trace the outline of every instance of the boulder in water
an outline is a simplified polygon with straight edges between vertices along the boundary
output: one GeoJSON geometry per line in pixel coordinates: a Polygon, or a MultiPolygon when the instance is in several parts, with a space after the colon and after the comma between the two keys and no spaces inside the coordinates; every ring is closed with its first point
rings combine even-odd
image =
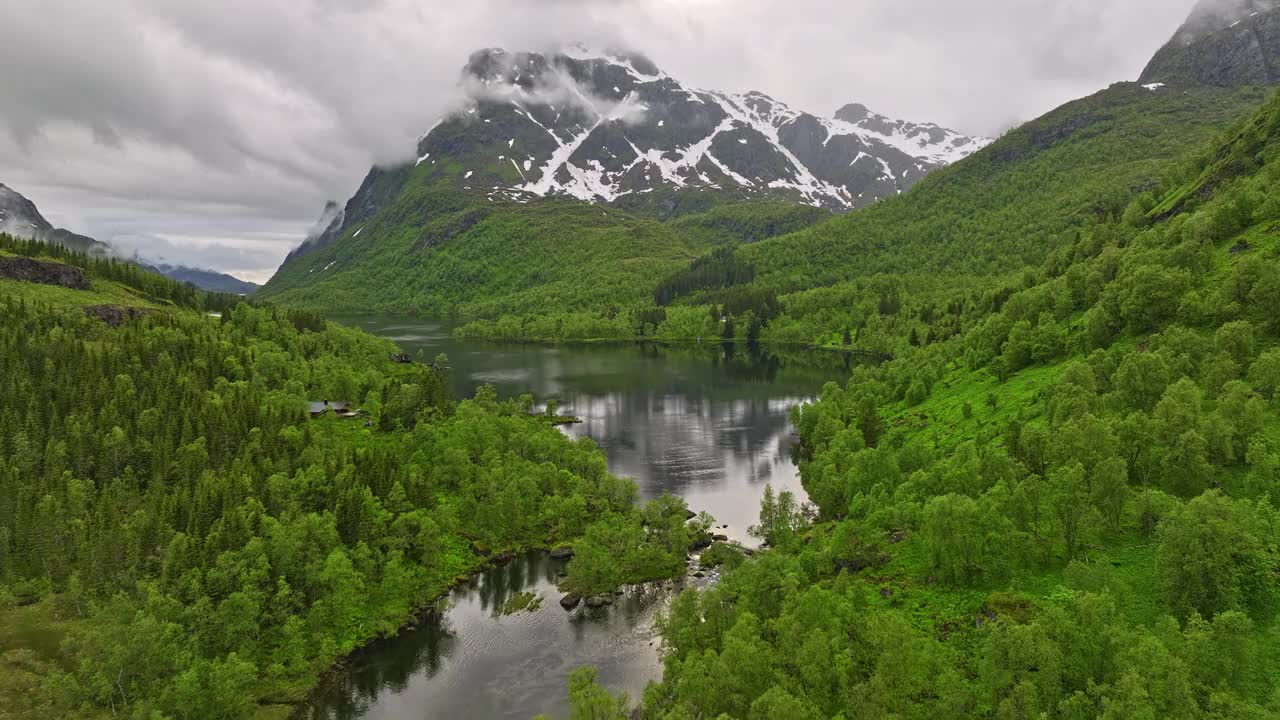
{"type": "Polygon", "coordinates": [[[566,611],[575,609],[582,600],[582,596],[578,593],[574,592],[570,592],[562,597],[559,602],[566,611]]]}

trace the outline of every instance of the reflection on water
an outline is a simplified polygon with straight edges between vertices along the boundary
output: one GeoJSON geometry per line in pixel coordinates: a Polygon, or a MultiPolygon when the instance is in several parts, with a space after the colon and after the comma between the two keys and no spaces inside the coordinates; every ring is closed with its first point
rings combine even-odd
{"type": "Polygon", "coordinates": [[[305,718],[344,720],[356,718],[529,718],[538,713],[564,713],[567,675],[577,666],[595,665],[603,683],[637,698],[647,683],[659,679],[658,641],[652,625],[656,611],[673,590],[659,584],[627,589],[610,608],[591,609],[581,606],[570,614],[560,607],[555,586],[564,562],[549,559],[544,553],[530,553],[503,566],[487,570],[450,594],[448,609],[441,617],[424,622],[422,627],[369,647],[349,659],[349,670],[336,674],[315,696],[311,705],[299,714],[305,718]],[[541,608],[505,617],[498,611],[509,597],[528,590],[542,597],[541,608]]]}
{"type": "MultiPolygon", "coordinates": [[[[634,478],[646,499],[668,491],[684,497],[692,509],[712,513],[728,536],[749,543],[748,526],[756,521],[765,483],[803,494],[789,453],[793,442],[787,414],[796,403],[816,395],[826,381],[845,379],[854,360],[831,352],[788,353],[715,344],[677,348],[635,344],[559,346],[497,344],[455,339],[443,323],[382,318],[352,318],[344,321],[395,341],[406,351],[428,360],[443,352],[449,357],[456,394],[469,396],[478,385],[491,384],[506,398],[532,391],[540,401],[558,399],[562,413],[580,417],[583,422],[565,429],[570,435],[590,437],[607,452],[613,473],[634,478]]],[[[349,669],[334,679],[302,715],[319,718],[528,718],[538,713],[565,714],[568,672],[582,665],[595,665],[605,686],[637,696],[661,672],[652,618],[670,591],[660,586],[630,590],[609,609],[562,611],[555,585],[562,565],[537,553],[481,574],[450,594],[451,607],[440,617],[394,639],[373,645],[350,660],[349,669]],[[535,612],[503,617],[497,611],[509,596],[527,590],[543,596],[543,606],[535,612]]]]}

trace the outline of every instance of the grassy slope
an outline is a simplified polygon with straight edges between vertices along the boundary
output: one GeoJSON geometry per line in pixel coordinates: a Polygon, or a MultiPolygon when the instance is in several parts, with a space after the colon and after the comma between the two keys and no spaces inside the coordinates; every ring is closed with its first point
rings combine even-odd
{"type": "MultiPolygon", "coordinates": [[[[47,709],[35,702],[45,678],[51,673],[65,669],[66,660],[60,648],[62,642],[73,627],[86,627],[89,621],[61,619],[50,599],[34,605],[14,608],[0,613],[0,720],[36,720],[47,717],[47,709]]],[[[110,713],[102,713],[84,709],[78,717],[85,718],[110,717],[110,713]]]]}
{"type": "MultiPolygon", "coordinates": [[[[0,295],[14,297],[54,306],[83,306],[107,304],[144,308],[156,308],[162,305],[136,289],[115,281],[95,277],[90,280],[91,290],[85,291],[0,278],[0,295]]],[[[44,262],[60,263],[57,258],[37,256],[32,258],[44,262]]],[[[15,256],[13,252],[0,248],[0,256],[15,256]]]]}
{"type": "Polygon", "coordinates": [[[993,274],[1039,263],[1048,251],[1074,238],[1074,231],[1090,219],[1123,209],[1133,191],[1151,188],[1192,148],[1199,147],[1237,119],[1255,109],[1264,96],[1262,90],[1203,88],[1152,92],[1132,83],[1120,83],[1089,97],[1074,101],[1014,130],[978,154],[930,175],[905,195],[794,234],[776,238],[742,249],[741,254],[756,266],[763,284],[794,290],[884,272],[899,274],[941,269],[949,273],[993,274]]]}
{"type": "Polygon", "coordinates": [[[57,306],[117,305],[144,308],[159,308],[161,304],[132,288],[117,282],[107,280],[97,279],[91,281],[92,290],[79,290],[48,285],[0,279],[0,295],[23,298],[28,301],[57,306]]]}

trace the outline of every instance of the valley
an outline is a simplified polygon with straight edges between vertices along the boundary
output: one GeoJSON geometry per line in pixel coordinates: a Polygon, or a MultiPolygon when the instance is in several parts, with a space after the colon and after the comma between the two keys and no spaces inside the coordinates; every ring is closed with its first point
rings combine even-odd
{"type": "Polygon", "coordinates": [[[573,45],[465,53],[456,102],[394,161],[377,161],[346,204],[333,202],[260,290],[212,292],[52,227],[25,198],[0,185],[8,233],[0,240],[0,720],[130,717],[152,720],[388,720],[465,716],[546,720],[1092,719],[1265,720],[1280,711],[1280,220],[1280,8],[1274,0],[1201,0],[1144,68],[989,138],[881,115],[842,98],[831,118],[802,111],[761,92],[696,89],[638,52],[573,45]]]}
{"type": "MultiPolygon", "coordinates": [[[[665,492],[680,496],[692,510],[709,512],[717,519],[715,532],[752,548],[760,542],[747,531],[757,520],[764,485],[804,496],[791,454],[790,406],[814,397],[825,381],[849,374],[848,359],[833,353],[780,355],[746,348],[607,345],[556,347],[496,344],[453,337],[447,325],[401,318],[339,318],[422,356],[448,355],[456,394],[467,396],[480,384],[491,383],[502,397],[533,391],[537,397],[557,399],[559,411],[582,420],[564,430],[571,436],[592,438],[608,456],[610,472],[635,479],[642,499],[654,498],[665,492]]],[[[566,714],[569,709],[564,690],[571,669],[592,664],[607,687],[639,697],[647,683],[662,676],[655,617],[680,587],[702,587],[709,581],[696,553],[687,574],[675,583],[628,587],[609,607],[564,610],[557,601],[565,563],[535,552],[483,573],[453,592],[448,609],[411,632],[362,650],[347,669],[322,688],[305,716],[317,718],[395,718],[415,716],[415,708],[428,703],[443,716],[472,712],[488,717],[527,718],[536,713],[566,714]],[[527,589],[542,598],[540,609],[505,617],[499,612],[505,600],[527,589]]]]}

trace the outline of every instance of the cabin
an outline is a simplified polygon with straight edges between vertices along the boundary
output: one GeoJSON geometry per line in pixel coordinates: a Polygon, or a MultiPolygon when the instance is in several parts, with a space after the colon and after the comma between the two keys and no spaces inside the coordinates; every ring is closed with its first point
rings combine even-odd
{"type": "Polygon", "coordinates": [[[339,417],[344,418],[350,418],[358,416],[360,412],[353,404],[347,401],[336,401],[323,400],[309,402],[309,413],[312,418],[316,418],[331,410],[339,417]]]}

